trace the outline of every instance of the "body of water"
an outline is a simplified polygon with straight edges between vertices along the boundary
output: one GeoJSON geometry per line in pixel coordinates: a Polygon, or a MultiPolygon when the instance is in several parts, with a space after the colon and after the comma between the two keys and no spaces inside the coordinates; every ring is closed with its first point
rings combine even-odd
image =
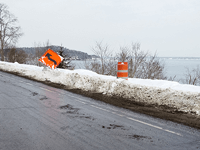
{"type": "MultiPolygon", "coordinates": [[[[185,77],[186,72],[186,68],[189,68],[191,70],[199,65],[200,67],[200,57],[160,57],[160,60],[164,62],[165,64],[165,71],[168,78],[176,76],[175,80],[184,79],[185,77]]],[[[75,64],[75,69],[84,69],[84,67],[85,61],[84,61],[75,60],[71,62],[74,64],[75,64]]]]}
{"type": "Polygon", "coordinates": [[[187,72],[186,68],[189,68],[191,70],[195,68],[199,65],[200,67],[200,58],[198,57],[199,58],[183,57],[179,58],[177,57],[173,58],[165,57],[166,58],[161,58],[165,63],[166,73],[168,77],[172,77],[176,76],[176,79],[184,79],[187,72]]]}

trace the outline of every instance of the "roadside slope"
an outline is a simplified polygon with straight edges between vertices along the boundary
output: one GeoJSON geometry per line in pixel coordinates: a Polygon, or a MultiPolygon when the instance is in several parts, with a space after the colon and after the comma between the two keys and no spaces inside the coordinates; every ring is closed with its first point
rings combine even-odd
{"type": "Polygon", "coordinates": [[[91,71],[85,70],[73,70],[75,71],[59,69],[51,70],[47,68],[40,67],[28,65],[21,65],[17,63],[10,63],[0,62],[0,68],[1,70],[17,74],[35,80],[51,85],[58,87],[64,88],[73,92],[77,93],[118,106],[161,118],[178,122],[195,127],[200,128],[200,87],[188,85],[182,85],[176,82],[165,81],[159,80],[148,80],[136,79],[122,80],[112,76],[99,75],[91,71]]]}

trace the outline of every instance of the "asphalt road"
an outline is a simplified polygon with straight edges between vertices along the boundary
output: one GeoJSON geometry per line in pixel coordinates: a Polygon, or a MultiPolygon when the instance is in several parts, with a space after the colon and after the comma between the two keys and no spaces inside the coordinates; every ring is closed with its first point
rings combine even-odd
{"type": "Polygon", "coordinates": [[[95,150],[99,149],[104,150],[152,150],[163,149],[175,150],[179,149],[182,150],[186,149],[191,150],[196,149],[200,149],[200,130],[195,129],[165,120],[158,119],[106,104],[102,102],[66,91],[61,89],[54,88],[41,83],[22,78],[8,73],[0,72],[0,150],[77,150],[81,149],[88,150],[95,150]]]}

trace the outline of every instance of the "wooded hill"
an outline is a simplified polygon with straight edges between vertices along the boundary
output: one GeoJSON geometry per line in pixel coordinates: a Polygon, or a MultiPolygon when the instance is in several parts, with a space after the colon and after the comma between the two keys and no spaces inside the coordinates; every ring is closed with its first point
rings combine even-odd
{"type": "MultiPolygon", "coordinates": [[[[67,48],[64,48],[63,46],[62,50],[64,51],[64,54],[69,56],[70,57],[72,58],[70,59],[79,60],[83,60],[87,59],[98,58],[98,56],[94,55],[88,55],[87,53],[75,50],[71,50],[67,48]]],[[[56,52],[58,52],[60,50],[60,46],[50,45],[52,46],[40,47],[24,47],[16,48],[17,51],[22,50],[27,53],[30,57],[31,54],[32,56],[36,55],[37,51],[42,51],[43,54],[48,48],[49,48],[56,52]]],[[[7,57],[7,53],[8,54],[10,50],[8,49],[4,50],[5,57],[6,55],[7,57]]]]}

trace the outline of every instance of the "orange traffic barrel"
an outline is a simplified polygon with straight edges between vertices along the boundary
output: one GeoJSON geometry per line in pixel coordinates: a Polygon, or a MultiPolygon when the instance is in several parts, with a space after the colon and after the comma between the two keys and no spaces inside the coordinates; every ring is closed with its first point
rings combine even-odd
{"type": "Polygon", "coordinates": [[[118,67],[117,74],[117,78],[125,79],[128,80],[128,63],[126,62],[118,62],[118,66],[117,69],[118,67]]]}

